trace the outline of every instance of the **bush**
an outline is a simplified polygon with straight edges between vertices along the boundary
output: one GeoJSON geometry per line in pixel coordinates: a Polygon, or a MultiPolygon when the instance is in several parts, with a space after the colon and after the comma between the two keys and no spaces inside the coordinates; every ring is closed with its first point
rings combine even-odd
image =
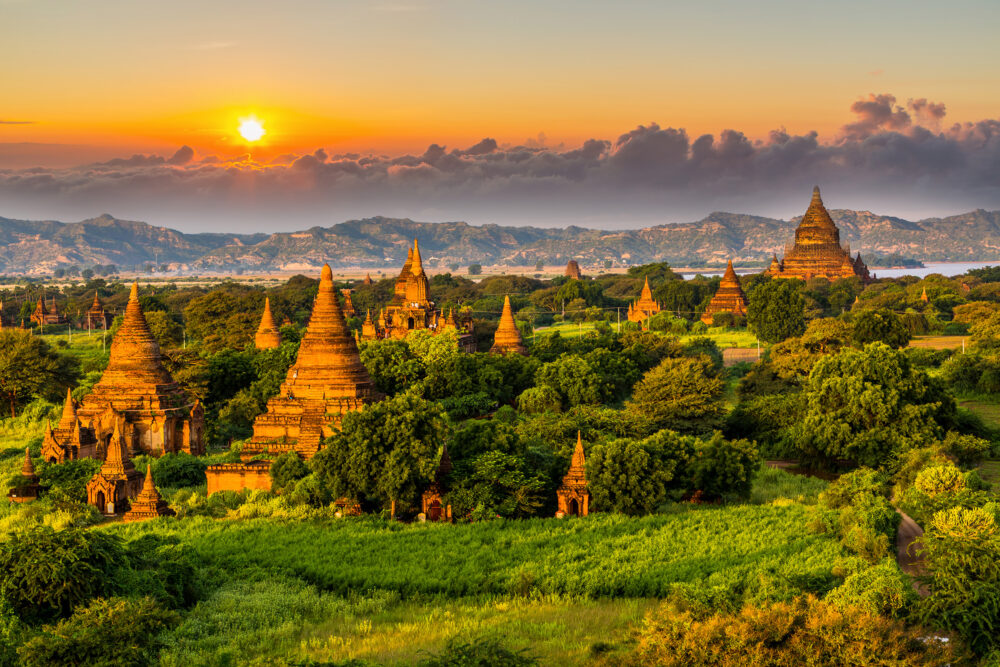
{"type": "Polygon", "coordinates": [[[307,476],[310,472],[309,468],[297,452],[291,451],[280,455],[271,463],[269,471],[271,478],[271,489],[276,492],[285,487],[290,483],[303,478],[307,476]]]}
{"type": "Polygon", "coordinates": [[[17,651],[24,666],[29,667],[59,665],[79,665],[117,667],[135,666],[140,667],[155,663],[158,649],[163,645],[159,638],[162,631],[176,624],[179,619],[175,613],[162,608],[150,597],[136,599],[118,598],[98,599],[85,608],[78,609],[71,617],[54,626],[45,627],[42,634],[30,640],[17,651]]]}
{"type": "Polygon", "coordinates": [[[825,599],[841,609],[855,608],[873,616],[885,616],[895,618],[904,618],[918,597],[908,576],[902,572],[893,558],[885,558],[872,567],[864,568],[849,575],[841,586],[833,590],[825,599]]]}
{"type": "Polygon", "coordinates": [[[889,489],[886,475],[867,468],[861,468],[842,476],[830,485],[824,493],[820,494],[820,513],[813,525],[816,530],[835,532],[845,547],[873,563],[891,555],[891,550],[901,518],[887,499],[889,489]]]}
{"type": "Polygon", "coordinates": [[[694,458],[690,464],[690,476],[692,488],[706,500],[737,498],[745,499],[749,497],[754,476],[758,470],[761,460],[755,443],[745,440],[727,440],[717,431],[707,442],[699,442],[695,448],[694,458]]]}
{"type": "Polygon", "coordinates": [[[85,458],[65,462],[60,464],[52,464],[44,462],[36,468],[41,485],[46,488],[46,496],[50,502],[59,503],[86,503],[86,484],[101,467],[101,462],[92,458],[85,458]]]}
{"type": "Polygon", "coordinates": [[[205,471],[208,465],[200,458],[184,452],[168,453],[155,460],[153,467],[154,475],[159,488],[173,488],[206,485],[205,471]]]}
{"type": "Polygon", "coordinates": [[[417,663],[419,667],[532,667],[539,664],[538,660],[523,651],[512,651],[494,639],[480,639],[473,642],[465,643],[459,643],[453,640],[442,653],[431,656],[417,663]]]}
{"type": "Polygon", "coordinates": [[[924,525],[938,512],[958,507],[971,508],[980,507],[987,502],[988,496],[981,491],[969,487],[965,476],[954,464],[949,464],[926,467],[917,474],[913,486],[904,492],[899,504],[902,510],[912,517],[919,524],[924,525]]]}
{"type": "Polygon", "coordinates": [[[681,436],[669,431],[662,432],[643,440],[619,439],[593,447],[587,460],[587,475],[594,508],[604,511],[635,515],[650,513],[666,501],[670,490],[686,490],[686,484],[679,478],[686,463],[693,453],[694,438],[681,436]]]}

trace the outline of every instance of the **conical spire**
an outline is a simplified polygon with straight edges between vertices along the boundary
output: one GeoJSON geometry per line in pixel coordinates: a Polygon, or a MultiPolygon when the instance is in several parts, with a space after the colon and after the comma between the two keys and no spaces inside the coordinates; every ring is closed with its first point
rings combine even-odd
{"type": "Polygon", "coordinates": [[[732,260],[729,259],[725,273],[720,283],[719,288],[700,319],[706,324],[710,325],[714,324],[714,316],[719,313],[728,312],[742,317],[747,311],[748,303],[732,264],[732,260]]]}
{"type": "Polygon", "coordinates": [[[582,443],[582,434],[578,430],[578,437],[572,457],[569,469],[562,482],[562,487],[585,487],[587,483],[586,478],[586,464],[584,450],[582,443]]]}
{"type": "Polygon", "coordinates": [[[175,514],[167,505],[161,496],[155,485],[152,474],[152,464],[147,469],[141,490],[138,494],[130,503],[130,508],[123,518],[125,522],[144,520],[165,516],[171,516],[175,514]]]}
{"type": "Polygon", "coordinates": [[[59,429],[63,430],[72,428],[76,424],[77,416],[75,403],[72,397],[72,392],[70,388],[67,388],[67,392],[60,420],[58,426],[59,429]]]}
{"type": "Polygon", "coordinates": [[[642,289],[640,297],[640,301],[651,301],[653,300],[647,274],[645,278],[644,285],[642,289]]]}
{"type": "Polygon", "coordinates": [[[829,214],[821,198],[819,187],[815,186],[813,192],[809,206],[796,231],[796,244],[836,243],[839,247],[839,231],[829,214]]]}
{"type": "Polygon", "coordinates": [[[129,456],[125,442],[121,432],[118,420],[116,419],[113,433],[108,448],[105,459],[100,471],[103,476],[124,475],[129,471],[134,471],[134,465],[129,456]]]}
{"type": "Polygon", "coordinates": [[[148,465],[142,488],[137,498],[138,501],[143,502],[155,502],[161,500],[161,497],[155,485],[152,473],[152,464],[148,465]]]}
{"type": "Polygon", "coordinates": [[[330,266],[324,265],[321,274],[319,289],[307,329],[300,345],[295,364],[289,370],[281,390],[282,396],[288,396],[290,391],[298,399],[365,398],[373,395],[373,384],[365,367],[361,362],[356,342],[348,330],[336,296],[330,266]]]}
{"type": "Polygon", "coordinates": [[[91,310],[96,311],[101,310],[101,306],[98,295],[97,291],[95,289],[94,299],[92,305],[91,310]]]}
{"type": "Polygon", "coordinates": [[[363,284],[368,285],[372,285],[373,281],[370,275],[370,272],[366,272],[366,275],[363,284]]]}
{"type": "Polygon", "coordinates": [[[528,354],[513,316],[509,295],[505,297],[503,308],[499,324],[494,336],[494,344],[489,352],[501,354],[515,353],[524,355],[528,354]]]}
{"type": "Polygon", "coordinates": [[[423,272],[422,262],[417,239],[415,238],[413,243],[412,256],[411,273],[415,276],[421,275],[423,272]]]}
{"type": "Polygon", "coordinates": [[[255,335],[255,346],[259,349],[266,349],[280,347],[281,340],[277,325],[270,308],[269,297],[265,297],[265,302],[260,324],[255,335]]]}
{"type": "Polygon", "coordinates": [[[926,287],[924,287],[920,298],[922,302],[926,303],[929,301],[929,297],[927,293],[926,287]]]}
{"type": "Polygon", "coordinates": [[[582,442],[582,433],[578,429],[578,439],[575,448],[571,463],[571,468],[578,468],[583,469],[585,465],[585,457],[582,442]]]}
{"type": "Polygon", "coordinates": [[[94,391],[100,391],[103,385],[125,386],[130,387],[173,384],[173,380],[163,365],[160,349],[150,330],[139,301],[137,283],[133,283],[122,323],[115,335],[110,347],[109,363],[94,391]]]}
{"type": "Polygon", "coordinates": [[[25,458],[21,473],[22,477],[35,478],[36,476],[35,471],[30,454],[30,449],[26,446],[25,453],[25,458]]]}
{"type": "Polygon", "coordinates": [[[726,285],[739,284],[738,278],[734,270],[731,258],[728,262],[726,270],[722,279],[721,283],[726,285]]]}

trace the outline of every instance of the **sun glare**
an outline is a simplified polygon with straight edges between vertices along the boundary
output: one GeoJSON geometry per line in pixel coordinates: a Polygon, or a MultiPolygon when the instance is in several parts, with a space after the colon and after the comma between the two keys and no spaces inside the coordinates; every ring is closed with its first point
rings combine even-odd
{"type": "Polygon", "coordinates": [[[266,133],[261,122],[255,118],[251,117],[249,118],[241,119],[238,130],[241,136],[248,142],[255,142],[261,139],[266,133]]]}

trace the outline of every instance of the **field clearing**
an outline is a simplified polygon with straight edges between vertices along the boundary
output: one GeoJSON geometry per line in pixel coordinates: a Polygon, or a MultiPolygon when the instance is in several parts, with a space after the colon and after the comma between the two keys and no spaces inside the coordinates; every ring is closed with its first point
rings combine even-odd
{"type": "Polygon", "coordinates": [[[909,347],[936,349],[962,349],[963,342],[967,340],[967,336],[915,336],[909,343],[909,347]]]}
{"type": "Polygon", "coordinates": [[[985,461],[981,463],[978,469],[979,474],[983,480],[992,485],[1000,485],[1000,460],[993,460],[991,461],[985,461]]]}
{"type": "Polygon", "coordinates": [[[972,399],[958,400],[958,406],[969,410],[977,415],[989,426],[993,428],[1000,428],[1000,403],[995,403],[972,399]]]}

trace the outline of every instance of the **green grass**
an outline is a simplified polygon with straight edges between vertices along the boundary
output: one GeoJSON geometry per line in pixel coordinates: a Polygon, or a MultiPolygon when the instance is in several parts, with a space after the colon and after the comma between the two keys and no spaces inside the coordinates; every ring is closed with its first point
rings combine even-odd
{"type": "MultiPolygon", "coordinates": [[[[681,341],[686,343],[693,339],[706,337],[714,340],[720,349],[733,348],[757,348],[757,339],[755,335],[745,330],[739,330],[720,328],[710,328],[707,333],[701,334],[686,334],[680,337],[681,341]]],[[[763,343],[761,346],[762,352],[765,347],[763,343]]]]}
{"type": "Polygon", "coordinates": [[[909,347],[918,347],[934,349],[961,349],[964,341],[968,336],[916,336],[909,343],[909,347]]]}
{"type": "Polygon", "coordinates": [[[751,494],[751,502],[758,504],[789,501],[811,504],[816,502],[820,493],[825,490],[829,483],[825,480],[810,476],[790,473],[784,470],[763,465],[755,479],[751,494]]]}
{"type": "Polygon", "coordinates": [[[983,461],[978,468],[978,471],[983,480],[993,485],[995,491],[1000,483],[1000,460],[983,461]]]}
{"type": "Polygon", "coordinates": [[[973,399],[958,400],[958,405],[963,408],[967,409],[979,416],[986,425],[996,429],[1000,429],[1000,403],[990,402],[983,400],[973,399]]]}
{"type": "MultiPolygon", "coordinates": [[[[569,322],[560,322],[547,327],[536,328],[534,334],[537,336],[549,335],[554,333],[558,333],[563,337],[570,338],[579,336],[592,331],[596,328],[596,322],[583,322],[579,323],[569,322]]],[[[617,331],[617,327],[616,323],[611,323],[612,331],[617,331]]]]}

